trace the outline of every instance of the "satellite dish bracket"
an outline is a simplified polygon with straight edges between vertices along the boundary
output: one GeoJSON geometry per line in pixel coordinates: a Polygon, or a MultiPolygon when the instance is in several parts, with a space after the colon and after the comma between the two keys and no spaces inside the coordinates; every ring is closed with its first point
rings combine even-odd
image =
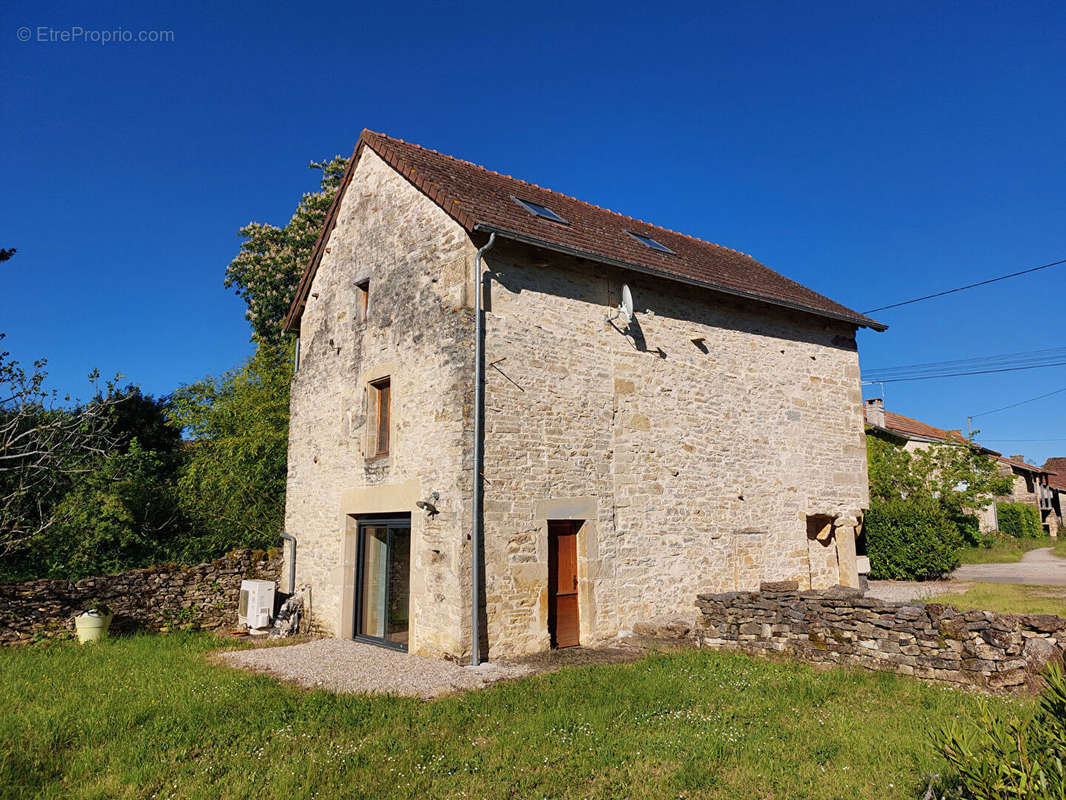
{"type": "Polygon", "coordinates": [[[627,284],[623,284],[621,292],[622,298],[613,316],[607,316],[604,320],[608,323],[612,323],[621,316],[625,316],[627,327],[634,315],[634,309],[632,295],[630,290],[627,284]]]}

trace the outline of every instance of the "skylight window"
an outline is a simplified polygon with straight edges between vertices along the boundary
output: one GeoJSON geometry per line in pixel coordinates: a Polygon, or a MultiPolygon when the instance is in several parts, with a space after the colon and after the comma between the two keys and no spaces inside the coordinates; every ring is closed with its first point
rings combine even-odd
{"type": "Polygon", "coordinates": [[[639,234],[626,230],[625,232],[633,238],[650,248],[664,253],[675,254],[673,250],[657,241],[651,237],[639,234]]]}
{"type": "Polygon", "coordinates": [[[535,216],[555,222],[564,224],[568,224],[567,220],[563,218],[546,206],[530,201],[520,199],[516,197],[512,197],[516,202],[528,211],[535,216]]]}

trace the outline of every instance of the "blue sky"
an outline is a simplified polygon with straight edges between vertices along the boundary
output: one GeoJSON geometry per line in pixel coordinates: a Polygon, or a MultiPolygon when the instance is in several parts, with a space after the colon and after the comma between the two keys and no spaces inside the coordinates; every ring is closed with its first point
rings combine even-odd
{"type": "MultiPolygon", "coordinates": [[[[316,186],[308,161],[350,151],[363,126],[398,136],[671,228],[733,247],[859,310],[1066,257],[1066,60],[1066,12],[1061,3],[697,4],[374,4],[40,3],[15,1],[0,10],[0,91],[6,118],[0,137],[5,192],[0,199],[0,246],[19,248],[4,266],[0,327],[15,358],[48,357],[55,387],[84,395],[87,370],[120,371],[155,394],[235,365],[251,352],[242,302],[221,287],[225,266],[238,250],[237,228],[252,220],[284,224],[301,193],[316,186]],[[173,31],[172,43],[37,42],[38,28],[72,28],[173,31]],[[17,40],[23,25],[32,31],[31,42],[17,40]]],[[[859,334],[863,369],[1063,347],[1066,266],[879,315],[890,331],[859,334]]],[[[887,407],[937,425],[961,429],[969,415],[1066,386],[1066,366],[1027,372],[889,385],[887,407]]],[[[1066,452],[1066,393],[979,420],[988,445],[1035,460],[1066,452]]]]}

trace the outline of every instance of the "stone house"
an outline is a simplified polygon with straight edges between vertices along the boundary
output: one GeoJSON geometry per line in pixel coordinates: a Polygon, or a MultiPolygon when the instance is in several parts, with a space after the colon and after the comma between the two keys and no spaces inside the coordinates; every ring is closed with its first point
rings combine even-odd
{"type": "MultiPolygon", "coordinates": [[[[1056,534],[1061,518],[1053,504],[1054,494],[1048,484],[1048,469],[1026,464],[1022,455],[1006,457],[997,451],[978,445],[980,452],[994,461],[1001,475],[1014,477],[1010,494],[995,498],[987,507],[976,512],[982,533],[998,530],[995,502],[1022,502],[1035,506],[1040,512],[1042,524],[1046,533],[1056,534]]],[[[888,411],[884,407],[882,398],[876,398],[865,401],[864,412],[867,429],[874,434],[901,446],[909,452],[937,446],[955,446],[970,445],[969,441],[960,431],[938,428],[918,420],[888,411]]]]}
{"type": "Polygon", "coordinates": [[[1056,536],[1061,520],[1053,504],[1054,494],[1049,485],[1050,474],[1047,469],[1026,463],[1022,454],[1007,457],[998,456],[997,460],[1001,475],[1013,477],[1011,493],[998,498],[996,502],[1020,502],[1035,506],[1039,510],[1041,523],[1045,534],[1056,536]]]}
{"type": "Polygon", "coordinates": [[[1060,531],[1066,523],[1066,517],[1063,512],[1066,508],[1066,457],[1054,457],[1046,460],[1043,468],[1048,474],[1048,485],[1050,492],[1051,509],[1055,516],[1060,531]]]}
{"type": "Polygon", "coordinates": [[[559,646],[603,642],[647,621],[694,616],[697,593],[757,588],[763,580],[797,580],[802,587],[856,585],[855,542],[868,494],[856,329],[885,327],[767,268],[748,255],[654,226],[396,139],[364,130],[285,324],[298,338],[297,368],[292,383],[286,530],[298,539],[295,560],[287,554],[285,569],[310,596],[314,623],[321,631],[450,658],[511,656],[559,646]]]}

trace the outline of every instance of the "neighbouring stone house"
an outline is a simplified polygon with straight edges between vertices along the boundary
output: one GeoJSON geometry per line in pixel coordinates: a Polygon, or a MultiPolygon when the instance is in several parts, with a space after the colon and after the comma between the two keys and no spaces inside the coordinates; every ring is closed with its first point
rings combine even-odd
{"type": "Polygon", "coordinates": [[[286,530],[298,539],[294,580],[311,594],[316,626],[334,636],[357,636],[431,656],[466,658],[473,649],[475,623],[480,654],[509,656],[572,644],[595,644],[662,616],[694,618],[697,593],[756,588],[765,580],[796,580],[801,587],[856,586],[855,542],[868,494],[856,329],[885,327],[774,272],[745,254],[669,231],[402,141],[364,130],[285,324],[298,335],[298,365],[292,384],[286,530]],[[483,500],[475,507],[477,318],[476,292],[484,302],[483,500]],[[632,317],[617,310],[629,290],[636,307],[632,317]],[[478,560],[472,532],[481,516],[478,560]]]}
{"type": "Polygon", "coordinates": [[[1057,520],[1060,531],[1066,523],[1066,517],[1063,512],[1066,508],[1066,457],[1054,457],[1046,460],[1043,468],[1048,474],[1048,485],[1050,492],[1051,508],[1057,520]]]}
{"type": "Polygon", "coordinates": [[[1023,455],[1006,457],[997,451],[972,443],[958,430],[944,429],[886,410],[880,398],[865,400],[864,412],[867,429],[874,434],[901,446],[909,452],[936,446],[949,446],[976,445],[983,454],[994,461],[1001,475],[1013,477],[1011,493],[996,498],[986,508],[975,511],[983,533],[998,529],[995,502],[1020,502],[1032,505],[1038,509],[1045,532],[1055,535],[1062,518],[1053,503],[1055,496],[1049,485],[1049,473],[1047,467],[1042,468],[1025,463],[1023,455]]]}
{"type": "Polygon", "coordinates": [[[1010,493],[997,498],[997,502],[1020,502],[1035,506],[1039,510],[1042,528],[1046,534],[1056,535],[1059,527],[1060,519],[1053,506],[1053,493],[1049,485],[1049,473],[1046,469],[1026,463],[1022,454],[1007,457],[1000,455],[997,459],[1001,475],[1012,477],[1013,481],[1010,493]]]}

